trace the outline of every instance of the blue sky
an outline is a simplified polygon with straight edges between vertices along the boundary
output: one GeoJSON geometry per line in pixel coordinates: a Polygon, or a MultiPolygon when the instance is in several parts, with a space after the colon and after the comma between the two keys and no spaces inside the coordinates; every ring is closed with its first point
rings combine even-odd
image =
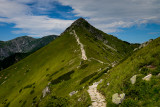
{"type": "Polygon", "coordinates": [[[58,35],[64,31],[69,25],[79,17],[83,17],[90,23],[94,26],[106,33],[111,34],[125,41],[133,43],[141,43],[147,41],[147,40],[156,38],[160,36],[160,1],[158,0],[100,0],[0,0],[0,40],[6,41],[17,37],[26,35],[34,37],[41,37],[52,34],[56,34],[58,35]]]}

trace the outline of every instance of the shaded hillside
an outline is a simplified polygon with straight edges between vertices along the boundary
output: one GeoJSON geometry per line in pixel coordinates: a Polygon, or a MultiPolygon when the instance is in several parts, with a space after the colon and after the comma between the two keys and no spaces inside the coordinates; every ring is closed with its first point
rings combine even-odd
{"type": "Polygon", "coordinates": [[[7,68],[12,65],[23,59],[32,53],[16,53],[2,60],[0,60],[0,71],[6,68],[7,68]]]}
{"type": "Polygon", "coordinates": [[[27,107],[32,105],[35,106],[45,107],[46,106],[74,106],[78,107],[79,106],[88,107],[91,103],[91,101],[88,92],[87,93],[88,86],[98,79],[112,66],[114,66],[120,61],[132,53],[135,46],[131,44],[122,41],[111,35],[106,34],[90,25],[88,22],[81,18],[73,23],[68,29],[61,34],[61,36],[43,48],[40,49],[26,58],[22,60],[14,65],[0,72],[0,85],[1,83],[0,90],[0,106],[8,105],[11,106],[23,106],[27,107]]]}

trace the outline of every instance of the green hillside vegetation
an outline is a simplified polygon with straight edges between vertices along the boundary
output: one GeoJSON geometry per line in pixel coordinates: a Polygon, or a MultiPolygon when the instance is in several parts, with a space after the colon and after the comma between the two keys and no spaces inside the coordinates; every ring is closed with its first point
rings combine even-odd
{"type": "Polygon", "coordinates": [[[32,105],[35,106],[40,106],[56,107],[60,106],[67,107],[65,106],[78,107],[88,107],[91,103],[89,95],[87,91],[88,86],[98,79],[111,68],[112,65],[119,62],[133,52],[133,49],[137,46],[122,41],[111,35],[106,34],[98,30],[92,26],[87,22],[81,18],[75,22],[64,32],[57,38],[52,42],[19,62],[8,68],[0,72],[0,106],[6,106],[17,107],[21,106],[28,107],[32,105]],[[86,51],[87,60],[81,60],[81,51],[80,46],[77,42],[74,33],[73,35],[73,30],[75,31],[80,40],[80,41],[84,46],[85,53],[86,51]],[[45,96],[42,92],[44,89],[48,90],[45,96]],[[74,91],[77,93],[71,96],[68,94],[74,91]]]}
{"type": "Polygon", "coordinates": [[[32,53],[29,53],[31,52],[27,53],[16,53],[2,60],[0,60],[0,71],[6,68],[7,68],[12,65],[23,59],[32,53]]]}
{"type": "Polygon", "coordinates": [[[159,98],[160,90],[160,76],[158,75],[160,72],[160,38],[157,38],[151,42],[145,47],[137,51],[133,54],[126,60],[121,63],[112,69],[105,75],[104,80],[100,85],[99,83],[98,90],[106,97],[107,105],[107,106],[112,107],[116,106],[123,107],[156,107],[160,106],[160,96],[159,98]],[[125,93],[125,97],[124,101],[120,104],[119,105],[113,104],[112,99],[112,95],[116,93],[120,93],[119,94],[125,93]],[[150,80],[146,81],[141,78],[143,78],[149,74],[153,74],[150,80]],[[132,78],[135,74],[136,76],[136,80],[135,84],[131,84],[130,78],[132,78]]]}

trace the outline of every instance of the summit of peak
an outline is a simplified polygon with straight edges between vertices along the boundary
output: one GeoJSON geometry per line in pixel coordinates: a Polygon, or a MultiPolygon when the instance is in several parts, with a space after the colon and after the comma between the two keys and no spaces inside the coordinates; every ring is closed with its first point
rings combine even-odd
{"type": "Polygon", "coordinates": [[[76,25],[80,26],[85,24],[89,24],[85,19],[81,17],[82,18],[80,18],[73,22],[72,26],[73,24],[73,26],[76,25]]]}
{"type": "Polygon", "coordinates": [[[78,19],[73,22],[65,31],[66,33],[66,31],[70,31],[78,27],[79,28],[80,27],[89,29],[89,27],[90,29],[92,25],[89,24],[85,19],[81,17],[81,18],[78,19]]]}
{"type": "Polygon", "coordinates": [[[88,22],[83,18],[81,17],[74,22],[88,22]]]}

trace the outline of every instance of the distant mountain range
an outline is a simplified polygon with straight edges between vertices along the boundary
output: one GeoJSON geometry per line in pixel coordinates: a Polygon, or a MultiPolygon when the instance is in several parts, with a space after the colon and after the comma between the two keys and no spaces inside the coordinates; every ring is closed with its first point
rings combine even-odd
{"type": "MultiPolygon", "coordinates": [[[[87,107],[92,105],[94,107],[129,107],[136,106],[140,107],[149,106],[160,106],[159,90],[160,88],[159,82],[160,84],[160,60],[160,38],[155,39],[140,45],[141,44],[133,44],[123,41],[112,35],[107,34],[91,25],[83,18],[79,18],[66,29],[60,36],[50,43],[17,63],[1,71],[0,72],[0,106],[6,106],[17,107],[21,106],[28,107],[32,106],[47,107],[87,107]]],[[[23,47],[15,50],[26,53],[23,47]]],[[[23,55],[17,55],[23,58],[23,55]]],[[[33,41],[29,39],[28,41],[33,41]]],[[[27,47],[32,47],[31,45],[27,47]]]]}
{"type": "Polygon", "coordinates": [[[34,52],[48,44],[56,38],[57,38],[57,35],[49,35],[51,36],[46,36],[42,38],[36,39],[31,37],[25,36],[19,37],[15,39],[8,41],[0,41],[0,68],[3,69],[4,69],[17,62],[34,52]]]}

